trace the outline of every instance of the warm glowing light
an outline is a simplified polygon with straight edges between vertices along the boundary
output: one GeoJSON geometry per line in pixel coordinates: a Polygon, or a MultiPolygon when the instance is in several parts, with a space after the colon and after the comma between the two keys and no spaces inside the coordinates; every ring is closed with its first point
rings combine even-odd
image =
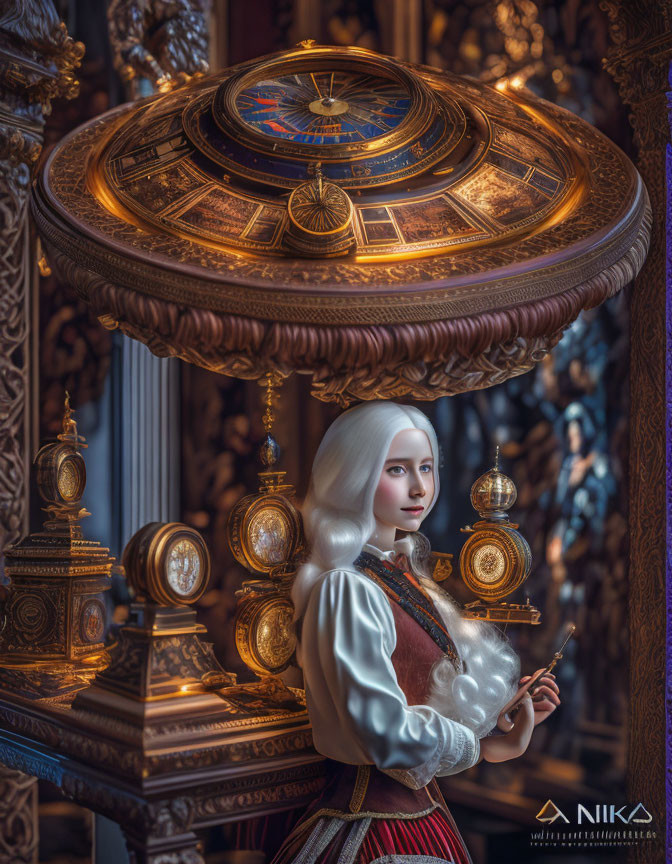
{"type": "Polygon", "coordinates": [[[520,75],[516,75],[511,78],[510,83],[511,87],[515,89],[519,89],[523,87],[525,83],[524,79],[520,75]]]}
{"type": "Polygon", "coordinates": [[[497,81],[494,86],[497,90],[502,91],[506,90],[508,85],[508,80],[504,78],[497,81]]]}

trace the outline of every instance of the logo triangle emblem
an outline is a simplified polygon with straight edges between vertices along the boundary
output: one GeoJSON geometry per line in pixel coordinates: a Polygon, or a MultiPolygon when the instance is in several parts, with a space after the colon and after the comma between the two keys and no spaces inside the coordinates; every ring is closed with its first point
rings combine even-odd
{"type": "Polygon", "coordinates": [[[640,802],[630,815],[629,822],[644,823],[648,823],[652,821],[652,816],[642,803],[640,802]]]}
{"type": "Polygon", "coordinates": [[[569,821],[562,811],[554,803],[551,799],[548,799],[536,816],[536,819],[541,822],[550,824],[554,822],[558,819],[562,819],[567,824],[569,821]]]}

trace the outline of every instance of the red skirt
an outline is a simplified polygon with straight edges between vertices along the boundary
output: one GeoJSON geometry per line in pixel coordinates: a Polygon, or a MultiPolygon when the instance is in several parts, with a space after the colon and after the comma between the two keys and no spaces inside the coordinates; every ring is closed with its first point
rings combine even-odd
{"type": "Polygon", "coordinates": [[[376,861],[390,862],[389,856],[394,856],[393,861],[423,864],[438,862],[451,862],[455,864],[471,864],[471,859],[452,819],[440,806],[428,813],[402,818],[371,817],[345,818],[317,813],[312,817],[298,824],[284,842],[271,864],[371,864],[376,861]]]}

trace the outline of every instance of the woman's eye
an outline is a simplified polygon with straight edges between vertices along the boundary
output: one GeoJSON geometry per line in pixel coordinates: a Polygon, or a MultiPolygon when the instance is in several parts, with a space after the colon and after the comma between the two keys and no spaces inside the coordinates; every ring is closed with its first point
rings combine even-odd
{"type": "Polygon", "coordinates": [[[426,464],[420,466],[420,471],[423,473],[430,473],[432,470],[432,466],[428,464],[426,464]]]}
{"type": "Polygon", "coordinates": [[[403,466],[398,465],[392,466],[387,469],[387,473],[388,473],[394,476],[399,476],[403,474],[404,470],[403,466]]]}

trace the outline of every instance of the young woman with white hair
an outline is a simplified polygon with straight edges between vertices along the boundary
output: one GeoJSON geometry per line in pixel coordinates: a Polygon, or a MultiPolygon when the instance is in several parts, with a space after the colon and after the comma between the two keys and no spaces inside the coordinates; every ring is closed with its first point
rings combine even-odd
{"type": "Polygon", "coordinates": [[[518,688],[519,660],[495,626],[462,618],[458,606],[423,571],[428,542],[417,531],[439,495],[438,446],[435,431],[424,414],[411,406],[372,401],[346,411],[328,429],[317,452],[302,516],[311,554],[297,574],[293,589],[298,638],[297,656],[304,673],[307,701],[316,749],[330,760],[327,788],[283,844],[273,864],[368,864],[373,861],[469,864],[470,858],[434,778],[459,773],[483,758],[494,763],[514,758],[526,750],[534,727],[559,705],[557,686],[550,675],[542,679],[534,705],[527,694],[513,720],[499,716],[518,688]],[[498,725],[505,733],[486,737],[498,725]]]}

